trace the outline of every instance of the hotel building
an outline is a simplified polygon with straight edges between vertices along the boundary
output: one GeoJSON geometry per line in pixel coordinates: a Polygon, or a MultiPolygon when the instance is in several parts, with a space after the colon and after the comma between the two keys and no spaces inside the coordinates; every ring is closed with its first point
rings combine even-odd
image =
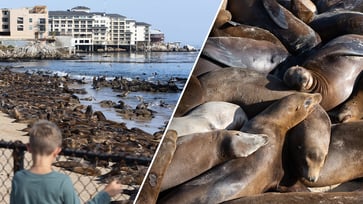
{"type": "Polygon", "coordinates": [[[102,49],[102,50],[129,49],[135,49],[139,46],[146,48],[150,45],[150,24],[142,22],[138,22],[134,20],[118,14],[110,14],[102,12],[90,12],[90,8],[82,6],[78,6],[66,11],[48,11],[46,6],[36,6],[33,8],[9,9],[0,9],[0,15],[1,23],[0,38],[35,40],[40,39],[56,39],[57,37],[66,36],[73,42],[69,43],[78,50],[92,51],[102,49]]]}

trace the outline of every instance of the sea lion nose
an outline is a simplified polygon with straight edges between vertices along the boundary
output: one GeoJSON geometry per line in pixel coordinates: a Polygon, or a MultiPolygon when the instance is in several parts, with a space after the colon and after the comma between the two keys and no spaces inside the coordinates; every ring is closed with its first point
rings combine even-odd
{"type": "Polygon", "coordinates": [[[316,182],[317,181],[316,177],[308,177],[308,181],[311,182],[316,182]]]}

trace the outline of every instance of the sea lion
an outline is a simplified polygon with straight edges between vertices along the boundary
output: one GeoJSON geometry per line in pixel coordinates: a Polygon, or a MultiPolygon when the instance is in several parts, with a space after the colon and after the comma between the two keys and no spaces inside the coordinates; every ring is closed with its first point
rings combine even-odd
{"type": "Polygon", "coordinates": [[[220,9],[218,12],[211,30],[209,36],[215,37],[219,36],[224,35],[226,34],[222,31],[220,31],[220,28],[226,24],[231,21],[232,17],[231,13],[227,10],[223,9],[220,9]]]}
{"type": "Polygon", "coordinates": [[[144,179],[143,183],[137,196],[136,197],[136,204],[141,204],[156,203],[160,191],[162,180],[167,169],[172,160],[176,147],[177,136],[177,132],[172,130],[168,130],[160,144],[159,150],[158,150],[156,155],[155,155],[150,168],[147,174],[144,179]]]}
{"type": "Polygon", "coordinates": [[[204,97],[204,92],[205,92],[201,85],[199,80],[196,76],[192,75],[191,75],[188,80],[185,86],[177,108],[174,114],[174,117],[178,117],[182,116],[188,112],[188,111],[197,106],[205,102],[204,97]]]}
{"type": "Polygon", "coordinates": [[[285,135],[289,128],[293,127],[307,117],[313,111],[315,106],[321,101],[321,94],[294,93],[277,101],[271,105],[262,112],[247,122],[241,131],[258,134],[266,134],[268,137],[268,143],[246,158],[239,158],[230,160],[213,168],[201,175],[175,188],[160,199],[161,203],[218,203],[250,195],[258,194],[277,186],[283,175],[281,156],[285,135]]]}
{"type": "MultiPolygon", "coordinates": [[[[275,101],[285,96],[295,93],[295,91],[290,90],[282,81],[274,76],[262,74],[252,70],[230,67],[209,72],[199,77],[199,82],[204,93],[203,96],[203,102],[210,101],[225,101],[239,105],[245,112],[249,118],[251,118],[266,108],[275,101]]],[[[199,101],[192,98],[188,98],[189,104],[195,104],[199,101]]],[[[184,99],[184,94],[182,100],[184,99]]]]}
{"type": "Polygon", "coordinates": [[[285,73],[283,79],[288,86],[294,89],[305,92],[321,93],[323,97],[321,104],[324,109],[328,111],[337,106],[348,98],[352,92],[356,79],[363,68],[363,36],[359,35],[352,34],[339,37],[331,41],[313,54],[304,61],[301,66],[294,66],[289,68],[285,73]]]}
{"type": "Polygon", "coordinates": [[[348,10],[353,11],[357,11],[362,12],[363,10],[363,1],[361,0],[314,0],[314,1],[319,13],[322,13],[331,11],[348,10]]]}
{"type": "Polygon", "coordinates": [[[196,77],[200,76],[201,75],[214,70],[224,68],[221,65],[217,64],[216,63],[204,58],[203,56],[200,56],[198,59],[196,64],[192,72],[192,75],[196,77]]]}
{"type": "Polygon", "coordinates": [[[317,13],[317,9],[314,3],[310,0],[291,0],[291,12],[297,17],[305,23],[307,24],[312,21],[317,13]]]}
{"type": "Polygon", "coordinates": [[[363,13],[351,11],[333,11],[331,12],[327,12],[317,15],[309,24],[319,35],[323,42],[328,42],[333,39],[342,35],[349,34],[358,34],[363,35],[363,13]]]}
{"type": "Polygon", "coordinates": [[[320,172],[320,176],[316,182],[310,182],[304,179],[301,180],[306,186],[311,187],[321,187],[328,186],[345,182],[358,178],[363,176],[363,164],[362,160],[363,156],[363,152],[362,148],[363,144],[363,121],[357,121],[351,122],[343,123],[332,125],[331,130],[331,139],[328,154],[325,163],[320,172]]]}
{"type": "Polygon", "coordinates": [[[318,34],[307,25],[296,17],[289,11],[275,1],[267,0],[246,0],[242,1],[238,0],[229,0],[228,2],[227,9],[232,13],[232,20],[244,24],[260,27],[269,31],[275,35],[285,46],[291,53],[296,54],[309,50],[319,44],[321,40],[318,34]]]}
{"type": "Polygon", "coordinates": [[[247,116],[240,106],[235,104],[221,101],[211,101],[200,105],[191,111],[186,115],[182,117],[173,117],[167,129],[172,129],[177,131],[179,137],[185,135],[196,133],[206,132],[219,129],[239,130],[248,119],[247,116]]]}
{"type": "Polygon", "coordinates": [[[283,155],[283,160],[285,172],[284,178],[280,185],[284,185],[290,186],[296,182],[299,178],[303,177],[307,180],[314,182],[319,178],[320,171],[324,164],[328,152],[331,133],[331,122],[329,117],[325,110],[320,105],[319,104],[309,116],[297,125],[288,131],[284,148],[287,148],[283,155]],[[293,177],[290,181],[286,181],[290,175],[293,177]],[[291,182],[291,184],[287,184],[287,182],[291,182]]]}
{"type": "Polygon", "coordinates": [[[166,171],[162,181],[161,191],[171,188],[197,176],[215,166],[231,159],[242,157],[246,157],[250,155],[268,142],[267,136],[264,134],[252,134],[239,131],[229,130],[217,130],[208,132],[190,134],[182,137],[178,137],[177,142],[177,147],[172,160],[166,171]]]}
{"type": "Polygon", "coordinates": [[[355,204],[363,202],[363,191],[357,191],[355,192],[334,192],[328,193],[318,192],[312,193],[314,192],[303,192],[281,193],[266,193],[258,195],[249,196],[241,198],[226,202],[224,204],[267,204],[265,203],[274,204],[298,204],[302,203],[317,204],[329,204],[334,203],[355,204]]]}
{"type": "Polygon", "coordinates": [[[333,113],[333,117],[339,122],[348,122],[355,121],[359,120],[363,118],[363,78],[361,75],[350,97],[343,104],[339,106],[337,110],[331,111],[335,113],[333,113]]]}
{"type": "Polygon", "coordinates": [[[284,49],[284,46],[278,38],[270,32],[268,30],[254,26],[251,26],[231,21],[231,15],[229,11],[225,10],[220,10],[217,16],[213,26],[209,35],[209,37],[236,37],[251,38],[249,39],[268,41],[284,49]]]}
{"type": "Polygon", "coordinates": [[[209,37],[206,42],[202,51],[202,55],[227,67],[237,67],[251,69],[255,70],[262,73],[268,73],[272,70],[289,56],[288,51],[284,47],[280,47],[270,42],[239,37],[209,37]]]}

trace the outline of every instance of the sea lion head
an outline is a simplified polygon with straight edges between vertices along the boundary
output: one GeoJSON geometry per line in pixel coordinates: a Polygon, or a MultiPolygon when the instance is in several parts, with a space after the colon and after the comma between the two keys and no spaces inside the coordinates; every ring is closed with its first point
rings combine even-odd
{"type": "Polygon", "coordinates": [[[341,108],[336,116],[336,119],[341,123],[353,121],[360,120],[360,116],[361,115],[357,114],[361,112],[356,101],[349,101],[341,107],[341,108]]]}
{"type": "Polygon", "coordinates": [[[297,161],[298,165],[299,166],[298,171],[302,177],[310,182],[315,182],[319,179],[320,171],[325,163],[326,155],[321,149],[317,147],[315,148],[312,147],[308,148],[303,147],[304,144],[297,146],[299,156],[297,161]]]}
{"type": "Polygon", "coordinates": [[[313,81],[314,79],[312,75],[309,70],[305,69],[304,67],[298,66],[292,66],[294,67],[290,67],[285,73],[283,79],[286,85],[296,90],[304,92],[309,92],[313,85],[313,81]]]}
{"type": "Polygon", "coordinates": [[[267,144],[268,142],[268,136],[265,134],[257,134],[249,133],[238,131],[229,131],[235,136],[229,141],[225,140],[224,143],[229,143],[228,146],[229,146],[228,150],[231,157],[237,157],[235,158],[242,157],[246,157],[250,155],[256,151],[261,147],[267,144]]]}
{"type": "MultiPolygon", "coordinates": [[[[277,123],[281,123],[281,127],[285,127],[288,129],[292,128],[308,116],[322,100],[322,97],[320,93],[308,93],[298,92],[287,96],[283,98],[278,102],[269,107],[266,111],[274,112],[281,111],[281,116],[287,120],[280,119],[277,123]]],[[[277,113],[273,115],[278,115],[277,113]]]]}

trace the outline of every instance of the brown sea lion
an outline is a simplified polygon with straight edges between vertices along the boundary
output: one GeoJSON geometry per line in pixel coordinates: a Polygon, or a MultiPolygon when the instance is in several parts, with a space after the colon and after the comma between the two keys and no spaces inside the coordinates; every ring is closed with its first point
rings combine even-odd
{"type": "Polygon", "coordinates": [[[166,132],[166,133],[161,143],[157,154],[155,155],[149,171],[145,177],[143,183],[137,196],[135,204],[143,204],[156,203],[160,191],[162,180],[167,169],[172,160],[176,147],[177,135],[176,131],[170,130],[166,132]]]}
{"type": "Polygon", "coordinates": [[[235,130],[239,130],[248,120],[247,116],[241,107],[235,104],[222,101],[212,101],[201,104],[192,110],[186,115],[182,117],[173,117],[167,129],[172,129],[178,131],[178,137],[194,133],[199,133],[222,129],[235,130]]]}
{"type": "Polygon", "coordinates": [[[288,51],[284,47],[280,47],[270,42],[239,37],[209,37],[206,42],[202,51],[203,56],[213,60],[228,67],[237,67],[251,69],[263,73],[268,73],[272,70],[289,56],[288,51]]]}
{"type": "Polygon", "coordinates": [[[349,34],[358,34],[363,35],[363,13],[359,12],[349,11],[333,11],[331,12],[327,12],[317,15],[309,24],[319,35],[323,42],[328,42],[333,39],[342,35],[349,34]]]}
{"type": "Polygon", "coordinates": [[[348,122],[355,121],[359,120],[363,118],[363,78],[361,75],[351,95],[348,99],[348,100],[344,102],[341,106],[339,106],[337,110],[334,110],[333,117],[339,122],[348,122]]]}
{"type": "Polygon", "coordinates": [[[352,92],[356,79],[363,68],[363,36],[352,34],[339,37],[331,41],[313,54],[304,61],[301,66],[295,66],[288,69],[287,70],[284,75],[284,82],[290,87],[299,91],[315,93],[321,93],[323,98],[321,104],[324,109],[328,111],[337,106],[348,98],[352,92]]]}
{"type": "Polygon", "coordinates": [[[204,58],[203,56],[200,56],[198,59],[196,64],[192,72],[192,75],[196,77],[200,76],[201,75],[214,70],[224,68],[221,65],[217,64],[216,63],[204,58]]]}
{"type": "Polygon", "coordinates": [[[357,11],[362,12],[363,10],[363,1],[361,0],[314,0],[314,2],[316,5],[319,13],[322,13],[330,11],[335,11],[344,10],[357,11]]]}
{"type": "Polygon", "coordinates": [[[342,203],[347,204],[357,204],[363,202],[363,191],[358,191],[354,192],[342,192],[326,193],[318,192],[314,193],[310,192],[303,192],[281,193],[266,193],[252,196],[248,196],[223,203],[226,204],[267,204],[265,203],[272,204],[299,204],[303,203],[316,204],[338,204],[342,203]]]}
{"type": "Polygon", "coordinates": [[[205,102],[204,97],[204,92],[205,92],[201,85],[199,80],[196,76],[192,75],[191,75],[185,87],[181,98],[178,104],[178,106],[174,114],[174,116],[178,117],[182,116],[188,112],[188,111],[197,106],[205,102]]]}
{"type": "Polygon", "coordinates": [[[204,133],[196,133],[187,135],[182,137],[178,137],[176,150],[173,158],[163,178],[162,182],[161,191],[173,187],[197,176],[215,166],[231,159],[242,157],[246,157],[250,155],[268,142],[267,136],[263,134],[252,134],[239,131],[229,130],[217,130],[204,133]]]}
{"type": "Polygon", "coordinates": [[[242,1],[238,0],[229,0],[228,2],[227,9],[232,13],[232,20],[244,24],[260,27],[270,31],[272,33],[281,41],[290,52],[294,54],[309,50],[320,43],[320,38],[314,30],[297,18],[289,11],[273,0],[246,0],[242,1]]]}
{"type": "Polygon", "coordinates": [[[307,24],[312,21],[317,13],[317,9],[314,3],[310,0],[291,0],[291,12],[297,17],[305,23],[307,24]]]}
{"type": "Polygon", "coordinates": [[[219,36],[223,36],[226,34],[222,31],[220,31],[220,28],[225,25],[229,22],[231,21],[232,17],[231,13],[227,10],[223,9],[221,9],[219,10],[213,25],[211,31],[209,35],[211,36],[215,36],[215,37],[219,36]]]}
{"type": "MultiPolygon", "coordinates": [[[[295,92],[290,90],[286,86],[282,81],[274,76],[262,74],[252,70],[230,67],[213,71],[199,77],[199,81],[203,91],[203,102],[208,101],[224,101],[240,105],[246,113],[249,119],[266,108],[275,101],[295,92]]],[[[188,98],[190,104],[195,104],[199,101],[188,98]]],[[[183,94],[182,101],[185,99],[183,94]]]]}
{"type": "Polygon", "coordinates": [[[270,32],[268,30],[254,26],[251,26],[231,21],[231,17],[232,17],[229,11],[225,10],[220,10],[217,16],[213,26],[209,35],[209,37],[236,37],[251,38],[249,39],[268,41],[280,47],[284,48],[284,46],[278,38],[270,32]]]}
{"type": "Polygon", "coordinates": [[[286,151],[284,152],[283,159],[285,171],[284,179],[279,185],[290,186],[296,182],[299,178],[303,177],[307,180],[314,182],[319,178],[320,171],[324,164],[328,152],[331,133],[331,122],[329,117],[325,110],[320,106],[319,104],[309,116],[297,125],[288,131],[285,145],[286,151]],[[289,176],[294,177],[290,181],[286,181],[289,176]],[[290,185],[286,183],[291,182],[290,185]]]}
{"type": "Polygon", "coordinates": [[[295,93],[278,100],[248,122],[242,129],[242,131],[258,134],[264,134],[268,135],[268,143],[246,158],[239,158],[230,160],[213,168],[201,175],[179,186],[172,190],[162,198],[160,203],[218,203],[250,195],[258,194],[277,186],[283,175],[282,164],[282,151],[285,135],[288,130],[303,120],[313,111],[315,106],[321,101],[321,94],[295,93]]]}
{"type": "Polygon", "coordinates": [[[328,186],[345,182],[358,178],[363,177],[363,148],[362,150],[363,142],[363,121],[358,121],[354,122],[343,123],[332,125],[331,132],[331,139],[328,154],[325,163],[320,172],[320,176],[316,182],[310,182],[303,179],[302,181],[306,186],[311,187],[321,187],[328,186]]]}

